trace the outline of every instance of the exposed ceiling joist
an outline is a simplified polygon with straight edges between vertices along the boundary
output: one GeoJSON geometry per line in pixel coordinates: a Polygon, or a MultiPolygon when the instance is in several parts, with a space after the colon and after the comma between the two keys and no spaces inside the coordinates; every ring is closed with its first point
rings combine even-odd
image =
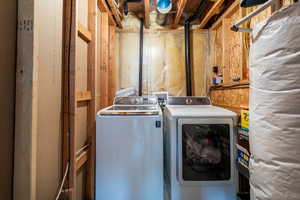
{"type": "Polygon", "coordinates": [[[144,0],[144,8],[145,12],[143,13],[145,13],[144,20],[145,24],[145,28],[147,28],[147,30],[150,26],[150,0],[144,0]]]}
{"type": "Polygon", "coordinates": [[[105,0],[98,0],[98,6],[101,12],[109,13],[108,14],[109,20],[109,24],[112,25],[116,25],[118,24],[120,28],[122,28],[122,24],[117,23],[114,18],[105,0]]]}
{"type": "Polygon", "coordinates": [[[177,26],[179,22],[182,15],[182,14],[187,2],[187,0],[179,0],[177,4],[178,9],[177,10],[177,11],[173,25],[175,27],[177,26]]]}
{"type": "Polygon", "coordinates": [[[201,22],[199,26],[200,28],[204,28],[207,23],[211,18],[212,17],[213,17],[222,5],[224,1],[225,0],[218,0],[218,1],[214,3],[214,4],[205,16],[201,22]]]}
{"type": "Polygon", "coordinates": [[[111,9],[112,14],[113,14],[118,25],[119,25],[123,22],[121,22],[122,20],[120,16],[120,12],[119,9],[118,9],[113,1],[114,0],[108,0],[106,1],[111,9]]]}

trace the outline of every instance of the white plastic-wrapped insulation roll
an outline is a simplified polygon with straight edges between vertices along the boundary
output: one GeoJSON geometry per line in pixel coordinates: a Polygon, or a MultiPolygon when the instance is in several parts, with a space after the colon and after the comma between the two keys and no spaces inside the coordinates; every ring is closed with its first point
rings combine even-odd
{"type": "Polygon", "coordinates": [[[255,27],[252,34],[253,40],[250,53],[250,103],[249,107],[250,111],[250,146],[252,153],[250,164],[250,170],[251,200],[300,200],[300,3],[295,3],[276,12],[270,17],[255,27]]]}

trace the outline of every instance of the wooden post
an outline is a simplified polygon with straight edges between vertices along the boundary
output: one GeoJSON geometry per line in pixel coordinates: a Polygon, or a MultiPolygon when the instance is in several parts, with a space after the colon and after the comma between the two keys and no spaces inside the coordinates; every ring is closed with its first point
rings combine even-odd
{"type": "Polygon", "coordinates": [[[68,180],[64,187],[69,193],[69,200],[76,200],[76,151],[75,147],[76,143],[76,132],[77,134],[76,125],[77,102],[76,97],[76,42],[78,30],[77,25],[77,0],[64,0],[64,33],[63,68],[64,72],[63,89],[63,103],[64,109],[63,120],[64,120],[63,125],[63,170],[65,170],[68,163],[69,163],[69,167],[68,180]]]}
{"type": "Polygon", "coordinates": [[[101,31],[100,46],[101,44],[100,51],[100,63],[101,61],[100,68],[100,95],[100,108],[105,108],[108,104],[108,75],[109,55],[109,23],[108,12],[103,12],[105,13],[101,13],[101,31]]]}
{"type": "Polygon", "coordinates": [[[225,45],[228,43],[227,41],[229,37],[227,37],[229,31],[232,31],[227,27],[230,27],[230,23],[229,19],[225,18],[223,18],[222,21],[222,36],[223,41],[222,42],[223,52],[222,61],[223,75],[224,83],[228,83],[230,80],[230,76],[229,78],[230,72],[228,60],[230,59],[225,55],[228,55],[228,49],[229,47],[225,45]]]}
{"type": "Polygon", "coordinates": [[[145,24],[145,28],[148,28],[146,29],[150,28],[150,0],[144,0],[144,9],[145,17],[144,15],[145,20],[144,18],[145,24]]]}
{"type": "Polygon", "coordinates": [[[70,153],[69,151],[70,156],[69,160],[70,164],[69,181],[70,197],[69,195],[70,200],[76,200],[76,176],[77,178],[76,171],[76,137],[77,133],[76,124],[77,104],[76,97],[76,46],[78,27],[77,24],[77,10],[78,0],[72,0],[71,25],[71,31],[69,55],[69,99],[70,97],[69,104],[69,108],[70,106],[69,113],[70,119],[69,125],[69,129],[70,153]]]}
{"type": "Polygon", "coordinates": [[[116,70],[115,55],[115,26],[111,25],[110,24],[109,31],[109,70],[109,81],[108,85],[109,91],[108,103],[111,105],[113,102],[113,101],[117,87],[116,82],[117,76],[118,74],[116,70]]]}
{"type": "MultiPolygon", "coordinates": [[[[70,54],[70,44],[71,36],[70,29],[71,31],[72,4],[72,0],[64,0],[63,9],[63,54],[62,59],[63,77],[62,81],[63,85],[63,125],[62,130],[63,128],[62,139],[62,152],[63,150],[62,159],[62,171],[66,169],[69,162],[70,153],[69,148],[70,148],[69,133],[69,121],[70,117],[69,112],[70,109],[69,104],[70,98],[69,89],[69,78],[70,80],[69,74],[70,62],[69,58],[70,54]]],[[[64,184],[64,189],[68,189],[69,187],[69,179],[67,179],[65,185],[64,184]]],[[[63,175],[64,172],[62,172],[62,177],[63,175]]]]}
{"type": "Polygon", "coordinates": [[[96,124],[95,119],[96,111],[96,86],[95,88],[96,80],[96,76],[97,50],[96,46],[97,38],[97,0],[88,0],[88,28],[91,34],[91,40],[88,44],[88,89],[91,93],[91,99],[88,105],[88,120],[87,118],[88,124],[87,130],[88,138],[88,144],[90,145],[88,153],[87,174],[87,183],[86,188],[87,196],[87,200],[94,200],[95,198],[94,192],[95,178],[95,172],[94,174],[95,169],[94,164],[95,166],[95,140],[96,124]]]}
{"type": "Polygon", "coordinates": [[[38,107],[37,100],[37,82],[38,78],[37,55],[37,37],[34,36],[37,32],[36,26],[35,9],[36,4],[34,0],[18,0],[18,38],[16,80],[16,101],[15,142],[14,175],[14,200],[36,200],[36,172],[37,164],[36,160],[37,148],[37,111],[38,107]]]}

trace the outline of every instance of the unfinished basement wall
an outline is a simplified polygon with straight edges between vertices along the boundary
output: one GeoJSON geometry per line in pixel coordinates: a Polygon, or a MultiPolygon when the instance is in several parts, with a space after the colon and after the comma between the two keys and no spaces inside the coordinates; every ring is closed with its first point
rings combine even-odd
{"type": "MultiPolygon", "coordinates": [[[[152,25],[150,29],[144,29],[144,41],[143,64],[143,95],[151,94],[158,91],[168,91],[170,96],[182,96],[186,95],[185,76],[185,63],[184,40],[184,33],[183,29],[179,30],[167,30],[162,27],[158,28],[152,25]]],[[[139,20],[133,16],[129,15],[125,20],[123,29],[119,30],[117,34],[117,42],[116,49],[117,63],[119,71],[119,83],[118,88],[121,89],[131,87],[138,88],[139,60],[139,20]]],[[[208,61],[208,32],[205,30],[192,30],[191,38],[192,42],[192,55],[191,55],[193,67],[193,92],[195,96],[206,96],[206,72],[208,61]]]]}
{"type": "MultiPolygon", "coordinates": [[[[81,38],[76,36],[76,91],[79,92],[84,91],[88,91],[88,43],[81,38]]],[[[88,144],[87,143],[87,132],[88,120],[87,122],[88,114],[88,102],[78,102],[77,105],[76,122],[76,126],[77,132],[75,142],[76,140],[75,148],[77,153],[84,145],[88,144]]],[[[76,195],[78,200],[85,199],[86,195],[86,164],[77,171],[76,184],[76,195]]],[[[77,23],[84,27],[88,27],[88,1],[77,0],[78,7],[77,14],[77,23]]]]}
{"type": "Polygon", "coordinates": [[[38,93],[37,100],[38,104],[37,123],[37,163],[36,186],[36,199],[53,200],[57,192],[61,178],[61,174],[62,136],[61,132],[62,114],[62,38],[62,22],[63,0],[57,0],[55,1],[36,1],[37,31],[36,37],[38,41],[37,46],[38,60],[37,58],[38,74],[37,89],[38,93]]]}
{"type": "MultiPolygon", "coordinates": [[[[248,69],[249,67],[249,52],[251,41],[251,35],[248,33],[234,32],[230,30],[231,25],[258,7],[242,8],[239,7],[239,1],[235,1],[212,27],[209,32],[210,38],[210,63],[207,71],[208,79],[207,77],[210,94],[213,104],[229,109],[240,114],[240,105],[247,106],[249,102],[249,86],[233,86],[237,84],[245,84],[249,83],[248,69]],[[213,74],[212,69],[213,66],[219,66],[219,72],[223,77],[223,83],[219,86],[226,86],[226,88],[214,88],[211,82],[213,74]],[[240,78],[240,81],[232,81],[236,78],[240,78]]],[[[268,17],[272,14],[272,8],[270,7],[242,25],[248,28],[252,28],[268,17]]],[[[291,4],[292,0],[283,0],[283,6],[291,4]]]]}
{"type": "Polygon", "coordinates": [[[0,170],[0,195],[1,199],[6,200],[12,200],[13,182],[12,184],[13,176],[13,170],[14,128],[14,119],[15,85],[16,49],[16,45],[17,13],[17,0],[11,0],[9,1],[1,1],[0,6],[0,25],[2,28],[0,32],[0,79],[0,94],[1,92],[0,107],[1,112],[0,121],[0,133],[1,131],[0,150],[1,154],[0,161],[1,165],[0,170]]]}
{"type": "MultiPolygon", "coordinates": [[[[256,8],[247,8],[249,9],[240,8],[237,0],[210,29],[210,65],[208,69],[208,82],[211,99],[214,105],[220,106],[231,110],[239,114],[241,105],[247,106],[249,102],[249,85],[244,85],[249,83],[248,68],[248,62],[250,42],[251,38],[249,33],[234,32],[230,30],[231,25],[251,11],[256,8]],[[212,68],[214,66],[218,66],[219,70],[219,75],[222,75],[223,79],[223,83],[218,86],[225,86],[225,88],[215,88],[212,82],[212,75],[213,77],[212,68]],[[236,81],[233,79],[240,79],[240,81],[236,81]]],[[[252,19],[252,20],[244,25],[251,28],[271,14],[271,7],[265,11],[252,19]]]]}
{"type": "Polygon", "coordinates": [[[23,0],[18,0],[18,38],[17,59],[16,82],[16,110],[15,139],[14,190],[14,200],[34,200],[38,199],[51,200],[55,198],[61,178],[61,128],[62,106],[61,104],[62,96],[62,10],[63,0],[51,1],[23,0]]]}

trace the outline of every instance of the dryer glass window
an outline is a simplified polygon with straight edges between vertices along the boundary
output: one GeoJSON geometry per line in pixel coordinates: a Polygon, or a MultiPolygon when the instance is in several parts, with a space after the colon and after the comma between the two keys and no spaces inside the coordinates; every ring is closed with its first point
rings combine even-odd
{"type": "Polygon", "coordinates": [[[231,165],[230,146],[230,128],[228,124],[183,124],[182,127],[182,150],[181,154],[182,158],[182,177],[184,181],[216,181],[229,180],[230,178],[231,165]]]}

